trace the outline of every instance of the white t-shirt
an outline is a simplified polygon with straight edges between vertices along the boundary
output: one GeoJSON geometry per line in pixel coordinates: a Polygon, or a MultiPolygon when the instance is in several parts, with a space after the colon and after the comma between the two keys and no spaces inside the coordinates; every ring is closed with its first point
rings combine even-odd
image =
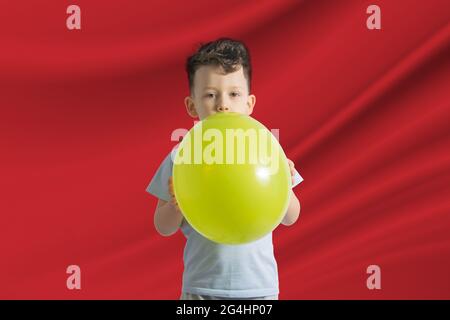
{"type": "MultiPolygon", "coordinates": [[[[272,239],[272,232],[262,238],[253,242],[239,245],[228,245],[216,243],[204,237],[192,228],[184,218],[180,228],[187,240],[183,255],[184,265],[182,291],[194,294],[236,298],[262,297],[271,295],[275,295],[279,293],[277,264],[274,255],[272,239]]],[[[162,163],[148,186],[146,191],[160,199],[170,202],[170,196],[168,188],[168,179],[172,174],[174,154],[169,154],[162,163]]],[[[293,187],[294,187],[304,180],[296,170],[293,187]]]]}

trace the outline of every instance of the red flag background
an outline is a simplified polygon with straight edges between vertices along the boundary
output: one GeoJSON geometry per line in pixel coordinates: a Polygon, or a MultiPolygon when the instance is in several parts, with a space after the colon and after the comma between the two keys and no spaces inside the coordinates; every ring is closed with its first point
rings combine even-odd
{"type": "Polygon", "coordinates": [[[52,299],[176,299],[180,296],[184,239],[181,232],[167,239],[156,233],[152,222],[156,199],[144,192],[151,178],[174,144],[170,134],[177,128],[190,128],[194,121],[186,114],[182,99],[189,93],[183,62],[199,43],[225,36],[240,39],[250,47],[254,67],[253,92],[258,98],[253,116],[269,128],[279,128],[281,144],[305,180],[295,191],[302,204],[300,220],[291,227],[280,226],[273,234],[280,279],[280,299],[367,299],[450,298],[450,156],[449,149],[450,89],[450,2],[446,0],[356,1],[205,0],[201,1],[40,1],[33,3],[22,1],[2,1],[0,9],[0,141],[1,145],[0,236],[0,298],[52,299]],[[81,31],[66,28],[67,7],[73,3],[81,7],[81,31]],[[368,30],[366,8],[373,3],[381,7],[381,30],[368,30]],[[81,290],[68,290],[66,268],[73,264],[81,267],[81,290]],[[366,285],[370,264],[381,268],[381,290],[369,290],[366,285]]]}

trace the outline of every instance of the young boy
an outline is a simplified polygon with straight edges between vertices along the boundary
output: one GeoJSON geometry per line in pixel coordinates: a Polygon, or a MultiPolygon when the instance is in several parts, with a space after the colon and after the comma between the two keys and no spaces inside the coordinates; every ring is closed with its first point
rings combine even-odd
{"type": "MultiPolygon", "coordinates": [[[[181,299],[278,299],[278,272],[273,250],[272,233],[254,242],[240,245],[226,245],[213,242],[203,237],[190,226],[180,211],[173,193],[172,183],[173,151],[165,158],[146,190],[159,199],[154,216],[154,223],[157,231],[164,236],[173,235],[180,227],[187,240],[184,252],[184,268],[181,299]]],[[[250,93],[251,73],[250,57],[246,47],[243,43],[230,39],[223,38],[202,45],[197,52],[188,58],[186,66],[189,82],[190,94],[184,101],[189,116],[202,120],[208,116],[220,112],[236,112],[251,115],[257,98],[250,93]]],[[[300,210],[300,202],[291,190],[289,207],[282,221],[285,226],[292,225],[297,220],[300,210]]],[[[294,167],[293,162],[288,159],[294,187],[303,180],[294,167]]]]}

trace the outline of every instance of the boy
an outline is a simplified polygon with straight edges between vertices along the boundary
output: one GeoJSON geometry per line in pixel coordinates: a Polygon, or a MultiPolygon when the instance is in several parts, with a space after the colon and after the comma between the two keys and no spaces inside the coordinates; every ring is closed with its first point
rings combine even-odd
{"type": "MultiPolygon", "coordinates": [[[[272,232],[255,242],[239,245],[226,245],[213,242],[200,235],[187,222],[180,211],[173,193],[172,180],[173,152],[164,160],[148,187],[147,191],[159,198],[154,217],[154,223],[157,231],[164,236],[170,236],[180,228],[187,239],[184,251],[184,268],[181,299],[278,299],[278,273],[273,251],[272,232]]],[[[184,99],[187,112],[191,117],[202,120],[208,116],[220,112],[236,112],[251,115],[257,98],[250,93],[251,71],[250,56],[244,43],[225,38],[221,39],[202,45],[197,52],[188,58],[186,66],[189,81],[190,95],[184,99]]],[[[300,202],[292,191],[289,206],[281,224],[289,226],[297,220],[300,210],[300,202]]],[[[288,160],[291,171],[293,187],[303,180],[295,169],[292,161],[288,160]]]]}

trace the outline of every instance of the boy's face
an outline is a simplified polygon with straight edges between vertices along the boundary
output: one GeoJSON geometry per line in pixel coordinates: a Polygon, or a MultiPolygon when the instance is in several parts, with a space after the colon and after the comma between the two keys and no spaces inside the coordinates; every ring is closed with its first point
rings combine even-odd
{"type": "Polygon", "coordinates": [[[255,95],[249,95],[247,83],[242,67],[237,71],[225,74],[221,67],[213,66],[201,66],[196,72],[194,76],[194,83],[191,95],[185,98],[185,103],[188,114],[195,118],[202,120],[208,116],[220,112],[235,112],[248,115],[252,113],[256,100],[255,95]]]}

